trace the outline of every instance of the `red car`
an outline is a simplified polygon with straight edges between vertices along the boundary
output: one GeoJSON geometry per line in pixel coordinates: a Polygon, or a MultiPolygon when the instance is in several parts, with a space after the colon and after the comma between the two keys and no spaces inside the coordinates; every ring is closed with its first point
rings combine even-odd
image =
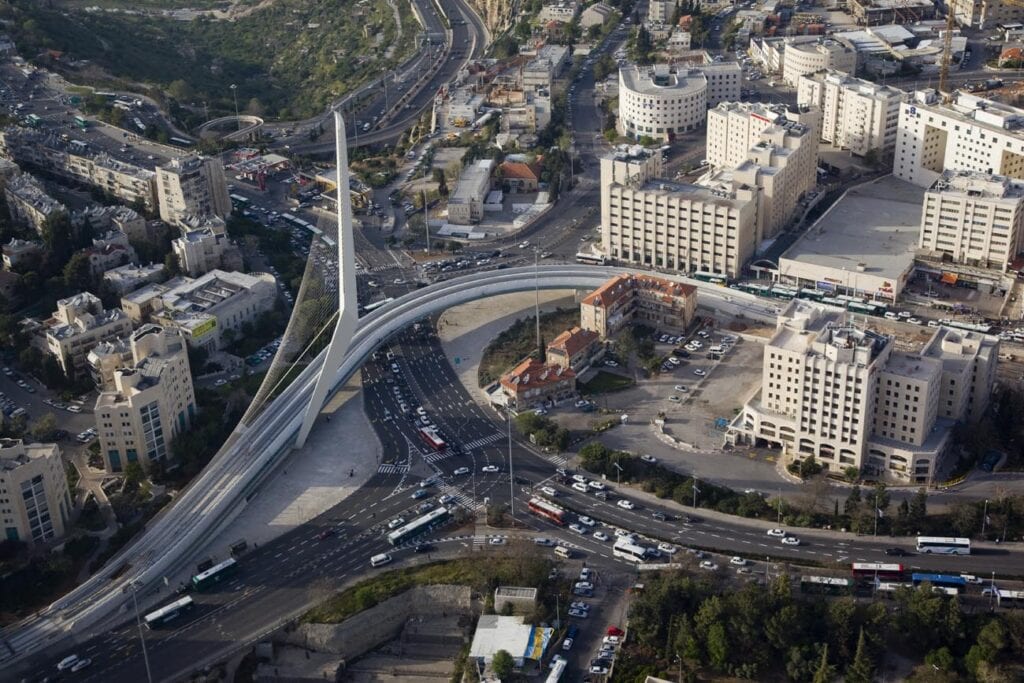
{"type": "Polygon", "coordinates": [[[621,629],[614,626],[609,626],[606,631],[606,635],[610,636],[623,637],[626,633],[621,629]]]}
{"type": "Polygon", "coordinates": [[[324,540],[331,537],[335,535],[335,530],[331,528],[328,528],[318,534],[316,538],[319,540],[324,540]]]}

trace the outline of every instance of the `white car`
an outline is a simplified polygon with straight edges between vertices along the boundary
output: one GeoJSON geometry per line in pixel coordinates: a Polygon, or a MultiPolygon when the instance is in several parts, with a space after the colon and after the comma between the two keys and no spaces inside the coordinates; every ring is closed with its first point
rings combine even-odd
{"type": "Polygon", "coordinates": [[[579,482],[574,482],[571,488],[577,491],[581,492],[586,493],[590,490],[586,484],[579,482]]]}
{"type": "Polygon", "coordinates": [[[586,581],[579,581],[574,584],[574,589],[583,590],[594,590],[594,584],[590,582],[586,581]]]}
{"type": "Polygon", "coordinates": [[[621,644],[621,636],[616,636],[610,635],[604,637],[602,641],[604,645],[609,645],[616,646],[621,644]]]}
{"type": "Polygon", "coordinates": [[[649,463],[656,463],[657,459],[653,456],[649,454],[644,454],[639,457],[642,461],[649,463]]]}
{"type": "Polygon", "coordinates": [[[388,529],[395,529],[405,524],[405,519],[400,517],[390,521],[388,524],[388,529]]]}
{"type": "Polygon", "coordinates": [[[616,503],[618,507],[628,510],[632,510],[635,509],[635,504],[628,500],[624,499],[621,499],[616,503]]]}
{"type": "Polygon", "coordinates": [[[91,658],[82,658],[77,661],[72,665],[70,669],[72,673],[78,672],[86,668],[91,665],[91,658]]]}
{"type": "Polygon", "coordinates": [[[579,474],[575,474],[571,476],[573,481],[581,483],[586,484],[588,480],[584,475],[579,474]]]}
{"type": "Polygon", "coordinates": [[[578,522],[588,527],[594,527],[596,524],[595,520],[587,516],[578,516],[578,522]]]}
{"type": "Polygon", "coordinates": [[[599,481],[590,481],[587,486],[597,491],[601,491],[606,489],[606,485],[599,481]]]}
{"type": "Polygon", "coordinates": [[[57,671],[63,671],[71,669],[79,660],[78,655],[72,654],[58,662],[57,667],[57,671]]]}
{"type": "Polygon", "coordinates": [[[737,566],[746,566],[747,560],[739,556],[733,556],[730,560],[730,564],[737,566]]]}
{"type": "Polygon", "coordinates": [[[583,535],[587,533],[587,531],[585,527],[577,523],[569,524],[569,529],[579,534],[583,535]]]}
{"type": "Polygon", "coordinates": [[[719,568],[717,564],[709,560],[705,560],[700,562],[699,567],[702,569],[710,571],[715,571],[719,568]]]}
{"type": "Polygon", "coordinates": [[[592,534],[593,539],[603,542],[607,542],[609,540],[609,536],[605,533],[601,531],[597,531],[592,534]]]}
{"type": "Polygon", "coordinates": [[[675,385],[673,390],[684,393],[688,391],[687,387],[684,385],[675,385]]]}
{"type": "Polygon", "coordinates": [[[574,642],[573,638],[567,638],[563,641],[562,648],[563,651],[567,651],[571,650],[574,642]]]}
{"type": "Polygon", "coordinates": [[[771,537],[784,538],[786,537],[786,533],[783,529],[779,528],[774,528],[766,531],[767,535],[771,537]]]}
{"type": "Polygon", "coordinates": [[[786,536],[781,540],[782,544],[793,546],[797,546],[801,545],[800,539],[794,536],[786,536]]]}
{"type": "Polygon", "coordinates": [[[668,555],[673,555],[678,552],[678,548],[668,543],[660,543],[657,547],[659,551],[664,553],[668,555]]]}
{"type": "Polygon", "coordinates": [[[483,467],[481,471],[484,473],[496,473],[500,471],[499,467],[495,465],[488,465],[483,467]]]}
{"type": "Polygon", "coordinates": [[[673,365],[678,366],[681,362],[678,358],[674,356],[667,357],[667,361],[673,365]]]}
{"type": "Polygon", "coordinates": [[[453,471],[453,475],[458,476],[466,475],[470,474],[470,468],[466,467],[460,467],[453,471]]]}
{"type": "Polygon", "coordinates": [[[625,538],[631,540],[634,538],[634,534],[628,530],[617,528],[614,532],[615,536],[621,538],[625,538]]]}
{"type": "Polygon", "coordinates": [[[558,497],[558,492],[554,488],[547,486],[539,488],[540,492],[551,497],[558,497]]]}
{"type": "Polygon", "coordinates": [[[697,368],[693,370],[694,375],[702,377],[706,376],[707,372],[700,368],[697,368]]]}
{"type": "Polygon", "coordinates": [[[506,545],[506,539],[503,537],[491,537],[488,541],[489,545],[496,546],[506,545]]]}

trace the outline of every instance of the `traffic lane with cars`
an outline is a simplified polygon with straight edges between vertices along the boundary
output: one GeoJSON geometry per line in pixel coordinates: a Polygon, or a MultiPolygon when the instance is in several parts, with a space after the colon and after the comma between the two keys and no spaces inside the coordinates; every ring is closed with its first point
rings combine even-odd
{"type": "MultiPolygon", "coordinates": [[[[419,504],[408,495],[409,489],[395,490],[399,478],[392,475],[376,475],[369,483],[323,515],[240,557],[240,572],[217,590],[192,594],[198,605],[195,611],[162,629],[146,631],[147,649],[152,668],[171,679],[188,673],[204,657],[214,655],[258,635],[269,626],[267,614],[282,617],[302,609],[304,605],[322,598],[308,589],[320,579],[335,581],[358,575],[371,556],[381,552],[393,552],[386,540],[387,520],[407,514],[419,504]],[[318,539],[325,529],[336,529],[334,536],[318,539]]],[[[122,681],[145,680],[135,623],[121,615],[118,625],[86,636],[71,649],[50,648],[50,653],[33,659],[39,676],[53,673],[52,665],[71,652],[93,658],[93,665],[73,680],[122,681]]],[[[140,597],[140,610],[148,612],[160,605],[148,603],[148,595],[140,597]]],[[[171,600],[167,594],[159,602],[171,600]]],[[[219,557],[226,555],[226,547],[219,557]]]]}

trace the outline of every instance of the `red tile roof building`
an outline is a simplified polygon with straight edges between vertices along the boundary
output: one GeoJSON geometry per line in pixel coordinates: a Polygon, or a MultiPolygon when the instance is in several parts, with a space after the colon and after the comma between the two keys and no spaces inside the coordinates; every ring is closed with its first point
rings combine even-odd
{"type": "Polygon", "coordinates": [[[577,373],[581,372],[593,362],[603,349],[599,335],[595,332],[583,329],[577,326],[563,332],[559,335],[546,347],[546,360],[548,364],[570,369],[577,373]]]}
{"type": "Polygon", "coordinates": [[[581,327],[595,332],[603,339],[613,335],[627,323],[643,324],[660,330],[684,331],[694,318],[697,298],[695,287],[666,279],[647,275],[623,274],[612,278],[581,301],[581,327]]]}
{"type": "Polygon", "coordinates": [[[543,363],[531,358],[523,361],[512,370],[501,377],[500,384],[508,406],[514,409],[521,409],[536,403],[556,402],[575,396],[575,386],[576,374],[573,370],[543,363]]]}
{"type": "Polygon", "coordinates": [[[532,165],[524,162],[506,161],[499,166],[499,174],[502,186],[507,192],[516,193],[536,192],[539,188],[540,174],[540,157],[532,165]]]}

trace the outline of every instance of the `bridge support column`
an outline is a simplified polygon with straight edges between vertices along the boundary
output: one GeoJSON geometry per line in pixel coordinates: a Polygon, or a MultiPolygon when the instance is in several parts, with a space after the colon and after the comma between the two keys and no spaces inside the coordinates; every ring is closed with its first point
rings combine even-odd
{"type": "Polygon", "coordinates": [[[337,237],[339,285],[339,312],[325,358],[295,442],[295,448],[302,448],[318,415],[322,408],[354,335],[358,324],[358,309],[351,202],[349,188],[349,170],[347,156],[347,144],[344,121],[340,112],[334,110],[336,147],[337,179],[338,232],[337,237]]]}

